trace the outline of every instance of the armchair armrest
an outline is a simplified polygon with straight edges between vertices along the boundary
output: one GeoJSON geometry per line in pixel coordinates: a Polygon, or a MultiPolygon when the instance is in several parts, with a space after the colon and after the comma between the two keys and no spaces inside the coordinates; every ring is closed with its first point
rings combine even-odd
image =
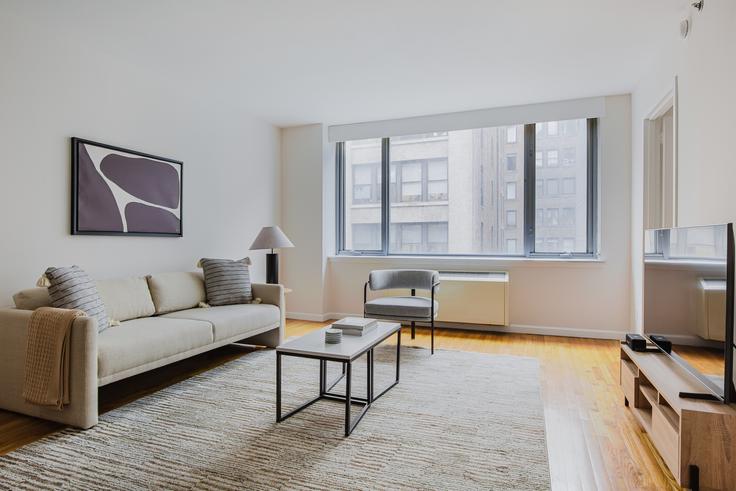
{"type": "Polygon", "coordinates": [[[98,423],[97,324],[93,318],[80,317],[75,320],[71,328],[70,377],[70,403],[61,411],[27,403],[22,396],[25,366],[28,325],[32,311],[12,309],[0,309],[0,408],[82,428],[89,428],[98,423]]]}

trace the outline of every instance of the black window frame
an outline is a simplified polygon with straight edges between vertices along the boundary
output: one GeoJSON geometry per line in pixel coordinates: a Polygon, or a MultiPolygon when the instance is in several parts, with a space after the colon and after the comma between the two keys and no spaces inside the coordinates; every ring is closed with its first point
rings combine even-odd
{"type": "MultiPolygon", "coordinates": [[[[521,164],[524,170],[523,191],[523,207],[520,211],[524,218],[525,232],[523,238],[524,247],[522,254],[452,254],[420,253],[422,254],[390,253],[390,210],[391,206],[390,191],[391,184],[390,175],[391,164],[390,153],[391,137],[382,138],[380,194],[381,216],[381,248],[374,250],[357,250],[345,248],[345,142],[336,142],[336,250],[338,255],[411,256],[444,256],[448,257],[467,256],[507,258],[551,258],[574,259],[597,258],[598,252],[598,118],[586,118],[587,170],[586,195],[586,252],[536,252],[536,123],[524,124],[524,150],[521,164]]],[[[422,170],[422,188],[425,195],[427,173],[425,164],[422,170]]],[[[397,168],[397,192],[400,193],[400,185],[397,168]]],[[[517,156],[517,170],[520,163],[517,156]]],[[[448,166],[448,185],[450,172],[448,166]]],[[[547,124],[547,120],[538,124],[547,124]]],[[[576,182],[576,188],[581,187],[576,182]]],[[[558,123],[558,137],[560,132],[558,123]]],[[[560,159],[558,151],[558,165],[560,159]]]]}

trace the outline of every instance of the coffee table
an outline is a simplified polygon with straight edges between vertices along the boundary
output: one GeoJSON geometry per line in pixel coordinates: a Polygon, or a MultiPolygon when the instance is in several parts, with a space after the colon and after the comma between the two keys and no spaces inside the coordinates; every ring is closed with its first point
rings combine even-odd
{"type": "Polygon", "coordinates": [[[401,324],[397,323],[379,322],[376,328],[360,336],[343,335],[341,344],[327,344],[324,340],[324,332],[329,326],[284,343],[276,348],[276,414],[277,423],[283,421],[320,400],[328,400],[345,402],[344,435],[348,437],[373,403],[399,382],[400,368],[401,324]],[[282,380],[282,356],[290,356],[315,359],[319,359],[319,395],[282,416],[282,399],[281,394],[282,380]],[[397,336],[395,380],[375,396],[374,390],[374,348],[394,334],[397,336]],[[365,398],[352,395],[353,362],[365,354],[367,358],[367,386],[365,398]],[[332,381],[327,382],[327,362],[342,363],[342,374],[332,381]],[[330,391],[345,377],[345,394],[338,394],[330,391]],[[353,404],[363,406],[354,421],[351,417],[351,408],[353,404]]]}

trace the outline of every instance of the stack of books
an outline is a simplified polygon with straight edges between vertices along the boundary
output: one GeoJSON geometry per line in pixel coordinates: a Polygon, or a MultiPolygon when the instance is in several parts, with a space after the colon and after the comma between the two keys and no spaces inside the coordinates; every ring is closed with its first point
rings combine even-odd
{"type": "Polygon", "coordinates": [[[373,319],[354,317],[346,317],[332,324],[331,328],[341,330],[346,335],[361,336],[365,333],[375,329],[378,323],[377,320],[373,319]]]}

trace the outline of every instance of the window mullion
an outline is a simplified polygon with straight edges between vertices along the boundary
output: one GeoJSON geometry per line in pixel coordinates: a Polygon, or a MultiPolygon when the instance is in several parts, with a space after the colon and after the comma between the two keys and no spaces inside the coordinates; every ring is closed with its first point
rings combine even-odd
{"type": "Polygon", "coordinates": [[[525,150],[524,155],[524,224],[526,228],[524,235],[524,252],[525,256],[529,256],[535,252],[535,222],[536,216],[535,212],[536,200],[536,138],[535,124],[528,124],[524,126],[524,141],[525,150]]]}
{"type": "Polygon", "coordinates": [[[345,160],[344,156],[345,148],[344,142],[338,142],[336,148],[336,211],[336,241],[337,239],[336,249],[338,253],[345,250],[345,231],[344,192],[344,179],[345,171],[344,166],[345,160]]]}
{"type": "Polygon", "coordinates": [[[588,176],[587,183],[587,249],[588,254],[596,254],[597,250],[597,184],[598,178],[597,174],[598,170],[597,159],[597,119],[592,118],[587,120],[587,128],[588,132],[587,143],[587,172],[588,176]]]}
{"type": "Polygon", "coordinates": [[[382,170],[381,187],[381,215],[382,219],[381,236],[382,254],[387,256],[389,251],[390,211],[390,196],[389,192],[390,180],[390,138],[382,138],[381,165],[382,170]]]}

